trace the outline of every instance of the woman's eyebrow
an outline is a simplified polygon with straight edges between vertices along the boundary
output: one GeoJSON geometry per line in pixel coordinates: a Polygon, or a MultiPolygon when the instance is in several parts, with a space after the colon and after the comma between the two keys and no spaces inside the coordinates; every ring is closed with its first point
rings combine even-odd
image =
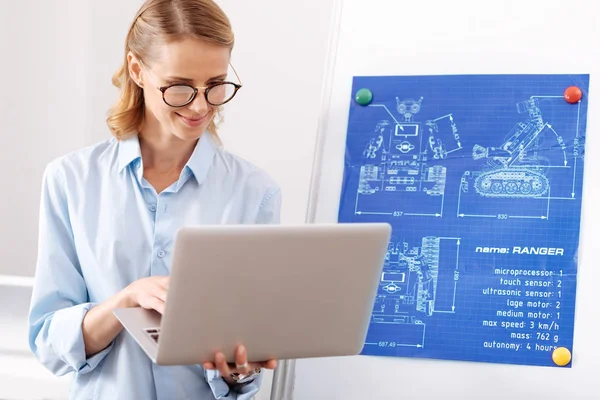
{"type": "MultiPolygon", "coordinates": [[[[194,81],[193,79],[177,76],[169,76],[165,79],[170,82],[175,81],[179,81],[189,83],[193,83],[194,81]]],[[[227,77],[227,74],[222,74],[208,79],[207,82],[210,81],[224,79],[227,77]]]]}
{"type": "Polygon", "coordinates": [[[176,76],[168,76],[166,79],[169,81],[182,81],[192,83],[193,81],[193,79],[176,76]]]}
{"type": "Polygon", "coordinates": [[[210,78],[208,81],[217,80],[221,80],[226,78],[227,76],[226,72],[225,74],[222,74],[215,77],[210,78]]]}

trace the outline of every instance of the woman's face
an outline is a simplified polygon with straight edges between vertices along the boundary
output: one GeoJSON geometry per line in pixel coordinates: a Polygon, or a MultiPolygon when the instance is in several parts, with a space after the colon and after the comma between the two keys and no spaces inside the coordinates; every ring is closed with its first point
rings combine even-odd
{"type": "MultiPolygon", "coordinates": [[[[186,39],[181,41],[163,44],[158,52],[158,56],[149,63],[141,63],[130,55],[130,71],[132,76],[144,89],[145,111],[144,134],[160,135],[164,137],[173,136],[182,140],[194,140],[199,138],[214,118],[217,107],[207,103],[204,93],[204,87],[226,79],[228,70],[230,55],[230,50],[226,47],[194,39],[186,39]],[[198,93],[194,101],[184,107],[171,107],[163,101],[163,93],[157,88],[170,85],[176,83],[187,83],[198,89],[198,93]]],[[[167,101],[186,101],[188,93],[184,87],[169,89],[167,101]]]]}

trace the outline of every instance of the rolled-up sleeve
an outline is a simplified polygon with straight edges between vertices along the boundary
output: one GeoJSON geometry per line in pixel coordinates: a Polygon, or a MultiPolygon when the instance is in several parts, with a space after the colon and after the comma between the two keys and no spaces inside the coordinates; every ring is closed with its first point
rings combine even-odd
{"type": "Polygon", "coordinates": [[[47,166],[43,174],[39,221],[38,254],[32,296],[29,313],[29,346],[36,358],[47,368],[56,375],[62,375],[72,372],[85,373],[93,370],[112,348],[112,343],[107,348],[91,357],[86,357],[82,329],[83,318],[89,309],[95,305],[88,300],[88,293],[77,258],[69,215],[65,181],[56,161],[47,166]]]}

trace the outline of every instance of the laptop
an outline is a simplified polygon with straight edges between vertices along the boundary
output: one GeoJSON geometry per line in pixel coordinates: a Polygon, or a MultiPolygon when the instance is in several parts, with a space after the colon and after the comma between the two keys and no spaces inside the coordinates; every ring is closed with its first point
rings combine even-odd
{"type": "Polygon", "coordinates": [[[138,307],[115,310],[114,314],[155,364],[163,365],[199,364],[214,359],[215,351],[222,350],[228,362],[235,363],[235,349],[238,344],[245,344],[250,362],[319,357],[349,356],[360,354],[364,345],[391,233],[391,225],[384,223],[342,223],[338,224],[188,226],[177,230],[164,315],[138,307]]]}

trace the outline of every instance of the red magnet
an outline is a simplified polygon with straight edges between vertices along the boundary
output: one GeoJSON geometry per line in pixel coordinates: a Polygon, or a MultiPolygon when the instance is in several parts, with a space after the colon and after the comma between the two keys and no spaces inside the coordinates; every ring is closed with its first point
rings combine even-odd
{"type": "Polygon", "coordinates": [[[582,93],[581,89],[575,86],[570,86],[565,90],[564,95],[565,100],[570,103],[577,103],[582,97],[582,93]]]}

